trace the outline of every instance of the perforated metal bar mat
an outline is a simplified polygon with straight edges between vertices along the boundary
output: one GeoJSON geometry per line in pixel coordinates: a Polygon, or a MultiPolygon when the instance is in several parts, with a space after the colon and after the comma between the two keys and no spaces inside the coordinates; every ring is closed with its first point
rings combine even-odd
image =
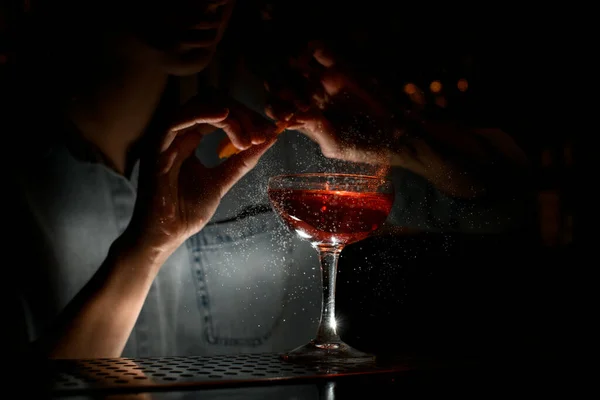
{"type": "Polygon", "coordinates": [[[139,389],[150,390],[165,388],[193,386],[218,387],[233,386],[252,386],[257,384],[282,383],[357,375],[394,373],[410,370],[409,363],[396,361],[392,362],[344,363],[299,364],[281,360],[277,354],[240,354],[209,357],[169,357],[134,359],[123,358],[117,359],[97,359],[70,361],[56,361],[50,364],[50,390],[57,394],[70,394],[108,389],[113,390],[139,389]]]}

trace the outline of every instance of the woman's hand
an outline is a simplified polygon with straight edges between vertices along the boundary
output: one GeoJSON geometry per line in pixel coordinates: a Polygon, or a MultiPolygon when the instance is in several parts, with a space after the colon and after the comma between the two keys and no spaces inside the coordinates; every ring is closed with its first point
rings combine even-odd
{"type": "Polygon", "coordinates": [[[196,98],[187,104],[160,141],[158,149],[142,158],[140,168],[140,179],[138,197],[133,217],[125,235],[128,243],[150,249],[158,256],[169,255],[188,238],[202,229],[213,215],[221,199],[234,184],[254,167],[260,158],[275,141],[273,133],[274,126],[259,115],[237,103],[231,103],[226,107],[214,107],[196,98]],[[204,135],[217,128],[223,129],[235,146],[243,151],[214,168],[206,168],[195,155],[195,151],[204,135]]]}
{"type": "Polygon", "coordinates": [[[526,165],[526,159],[522,151],[509,136],[497,129],[475,130],[455,123],[427,121],[418,111],[405,109],[393,98],[399,95],[386,93],[386,88],[375,80],[355,73],[321,44],[311,44],[308,53],[291,61],[291,65],[296,74],[285,78],[268,81],[265,85],[270,94],[271,100],[266,110],[268,116],[278,121],[286,121],[287,128],[302,132],[318,144],[324,156],[352,162],[397,166],[408,169],[426,178],[439,189],[452,196],[472,198],[485,194],[491,179],[498,179],[498,170],[508,173],[526,165]],[[487,174],[492,169],[497,172],[487,174]]]}

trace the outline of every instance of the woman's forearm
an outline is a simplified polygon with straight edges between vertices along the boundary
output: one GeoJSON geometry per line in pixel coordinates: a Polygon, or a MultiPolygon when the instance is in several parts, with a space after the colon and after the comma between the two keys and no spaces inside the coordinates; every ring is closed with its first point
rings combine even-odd
{"type": "Polygon", "coordinates": [[[105,261],[97,272],[68,305],[60,316],[54,329],[44,341],[43,350],[50,358],[80,358],[119,357],[122,352],[140,312],[155,276],[168,255],[161,251],[154,251],[128,245],[126,240],[120,238],[113,244],[105,261]]]}

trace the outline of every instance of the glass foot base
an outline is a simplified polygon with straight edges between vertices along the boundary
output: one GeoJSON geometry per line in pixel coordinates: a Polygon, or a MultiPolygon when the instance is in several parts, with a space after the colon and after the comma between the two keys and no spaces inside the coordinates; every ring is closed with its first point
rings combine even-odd
{"type": "Polygon", "coordinates": [[[362,352],[353,348],[342,341],[323,344],[316,344],[314,340],[306,344],[281,355],[281,358],[286,361],[296,362],[348,362],[352,363],[365,362],[371,362],[375,360],[375,356],[371,354],[362,352]]]}

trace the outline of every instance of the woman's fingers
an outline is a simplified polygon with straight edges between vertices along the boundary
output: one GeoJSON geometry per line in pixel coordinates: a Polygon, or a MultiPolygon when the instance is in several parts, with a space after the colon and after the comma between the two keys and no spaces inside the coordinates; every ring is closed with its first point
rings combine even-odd
{"type": "Polygon", "coordinates": [[[229,115],[229,109],[225,108],[209,109],[196,104],[191,104],[184,107],[179,116],[168,131],[164,136],[160,146],[159,152],[161,153],[167,150],[171,145],[176,137],[180,134],[190,129],[203,124],[208,124],[213,126],[222,125],[229,115]]]}
{"type": "Polygon", "coordinates": [[[218,166],[211,169],[213,185],[217,187],[221,199],[231,188],[238,181],[256,165],[260,158],[275,142],[277,138],[271,138],[263,143],[255,146],[243,152],[234,155],[218,166]]]}

